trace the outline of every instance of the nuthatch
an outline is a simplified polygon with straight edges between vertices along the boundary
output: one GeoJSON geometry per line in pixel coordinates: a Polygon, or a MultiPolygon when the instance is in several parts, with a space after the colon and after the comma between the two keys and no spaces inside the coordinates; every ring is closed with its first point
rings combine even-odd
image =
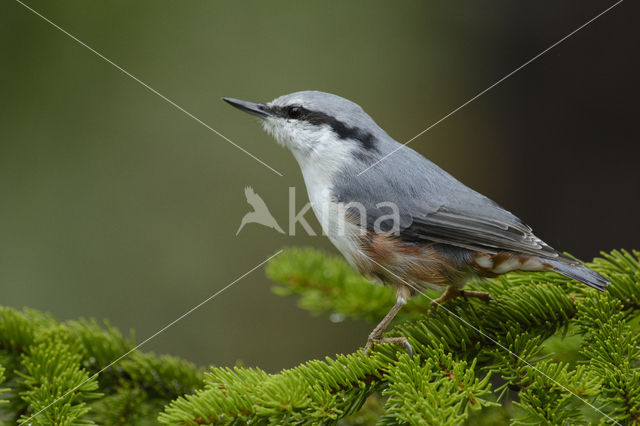
{"type": "Polygon", "coordinates": [[[458,296],[475,297],[490,301],[489,293],[462,290],[467,281],[474,277],[492,277],[512,271],[554,271],[601,291],[609,283],[607,279],[554,249],[535,236],[529,226],[488,198],[469,188],[420,154],[394,140],[358,105],[339,96],[317,91],[303,91],[282,96],[269,103],[256,103],[230,98],[222,98],[231,105],[261,118],[262,125],[280,144],[289,148],[300,165],[312,207],[325,233],[353,267],[370,279],[394,286],[398,301],[368,337],[366,348],[367,354],[376,343],[393,343],[402,345],[412,352],[408,341],[403,337],[383,338],[382,334],[396,314],[416,292],[431,288],[444,290],[442,296],[433,302],[435,306],[458,296]]]}

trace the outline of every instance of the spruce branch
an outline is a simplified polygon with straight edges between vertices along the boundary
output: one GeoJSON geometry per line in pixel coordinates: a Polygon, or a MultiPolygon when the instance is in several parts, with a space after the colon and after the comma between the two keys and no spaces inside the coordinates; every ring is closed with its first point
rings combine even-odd
{"type": "MultiPolygon", "coordinates": [[[[389,334],[407,336],[417,354],[410,370],[403,370],[403,353],[393,346],[380,346],[371,360],[382,363],[359,379],[358,385],[370,394],[383,387],[386,401],[382,422],[391,423],[411,422],[410,412],[423,419],[443,420],[432,416],[434,405],[422,399],[406,408],[402,407],[412,393],[396,381],[411,379],[410,371],[424,370],[425,377],[436,377],[426,373],[431,362],[449,356],[457,363],[469,363],[474,366],[474,381],[487,384],[491,373],[496,374],[503,382],[495,391],[495,397],[504,396],[510,390],[515,390],[520,398],[515,422],[578,422],[600,417],[610,401],[603,401],[601,387],[607,384],[604,369],[599,375],[583,364],[576,365],[556,360],[549,354],[545,354],[543,345],[546,339],[558,333],[566,334],[570,329],[584,336],[582,347],[589,346],[590,333],[616,335],[586,316],[591,305],[613,324],[624,325],[636,316],[640,301],[640,269],[637,252],[615,251],[596,260],[591,267],[609,277],[612,283],[607,294],[598,294],[559,275],[548,273],[511,274],[497,279],[472,283],[471,287],[489,291],[498,302],[486,305],[482,302],[457,300],[447,306],[447,310],[427,310],[428,300],[417,298],[412,301],[389,334]],[[606,300],[617,300],[621,315],[615,316],[606,307],[606,300]],[[583,406],[585,401],[600,412],[588,413],[583,406]],[[394,396],[393,389],[403,389],[403,398],[394,396]]],[[[372,285],[353,271],[341,259],[309,249],[292,249],[270,262],[267,273],[277,284],[274,290],[279,295],[298,295],[300,306],[316,314],[327,313],[340,317],[363,318],[372,321],[379,319],[393,302],[391,289],[372,285]]],[[[635,372],[628,374],[637,365],[638,353],[619,354],[630,366],[606,372],[616,378],[627,375],[621,386],[610,385],[620,409],[607,411],[617,420],[636,421],[637,413],[634,402],[638,400],[631,385],[636,383],[635,372]]],[[[261,405],[283,409],[280,391],[276,388],[270,398],[253,399],[253,404],[244,406],[244,420],[271,421],[284,419],[261,405]]],[[[159,417],[164,422],[179,421],[190,425],[189,402],[180,398],[159,417]]],[[[284,376],[297,376],[298,381],[289,382],[291,389],[317,376],[304,364],[297,369],[266,377],[257,389],[284,376]]],[[[459,422],[466,417],[467,411],[458,405],[447,421],[459,422]]],[[[476,390],[475,399],[484,401],[480,406],[487,407],[491,398],[483,399],[488,386],[476,390]]],[[[436,395],[441,383],[428,379],[430,395],[436,395]]],[[[205,423],[225,415],[211,410],[203,419],[205,423]]],[[[598,357],[584,349],[580,353],[592,363],[598,363],[598,357]]],[[[618,345],[634,347],[634,340],[617,340],[618,345]]],[[[620,359],[603,360],[609,370],[620,359]]],[[[614,347],[610,346],[598,348],[605,353],[614,347]]],[[[211,396],[209,384],[202,393],[211,396]]],[[[451,394],[452,401],[461,395],[455,392],[451,394]]],[[[305,400],[307,410],[313,401],[305,400]]]]}
{"type": "MultiPolygon", "coordinates": [[[[361,352],[311,361],[273,375],[256,368],[213,367],[203,375],[189,363],[170,357],[161,357],[136,351],[98,377],[86,380],[135,345],[109,325],[85,320],[60,322],[47,315],[29,310],[0,309],[0,403],[0,421],[12,423],[23,420],[79,384],[77,391],[65,396],[36,419],[38,424],[186,424],[376,424],[491,424],[496,420],[517,424],[640,423],[640,252],[614,251],[594,260],[590,267],[607,276],[613,282],[606,293],[598,293],[554,273],[508,274],[497,279],[472,282],[469,287],[490,292],[497,301],[457,300],[437,309],[430,309],[428,297],[415,297],[393,324],[388,336],[407,336],[415,351],[414,359],[394,345],[378,345],[370,358],[361,352]],[[567,352],[560,343],[566,335],[573,341],[567,352]],[[551,346],[562,353],[548,352],[551,346]]],[[[275,293],[299,298],[301,307],[313,313],[377,321],[395,301],[391,289],[369,284],[341,259],[310,249],[290,249],[270,262],[267,274],[276,282],[275,293]]]]}
{"type": "Polygon", "coordinates": [[[94,421],[81,419],[90,411],[87,405],[87,400],[99,398],[103,395],[97,391],[99,385],[94,377],[90,377],[88,372],[80,366],[82,356],[71,348],[68,343],[56,339],[57,336],[51,335],[31,347],[22,356],[22,365],[25,371],[16,373],[23,378],[23,385],[25,389],[21,394],[22,399],[27,403],[28,408],[18,421],[27,423],[35,413],[40,413],[37,420],[39,424],[48,425],[71,424],[81,424],[94,425],[94,421]],[[68,389],[77,389],[69,394],[68,389]],[[56,404],[50,406],[55,400],[56,404]]]}
{"type": "Polygon", "coordinates": [[[160,357],[135,351],[118,364],[94,377],[96,373],[134,346],[134,341],[125,338],[114,328],[106,324],[102,327],[95,321],[80,320],[60,323],[48,315],[31,310],[18,311],[10,308],[0,308],[0,363],[7,378],[3,385],[10,390],[2,395],[9,402],[0,406],[0,423],[15,424],[29,420],[33,424],[132,424],[153,424],[162,407],[177,396],[192,392],[201,385],[202,376],[199,370],[189,363],[172,357],[160,357]],[[36,417],[30,418],[42,410],[36,417]]]}

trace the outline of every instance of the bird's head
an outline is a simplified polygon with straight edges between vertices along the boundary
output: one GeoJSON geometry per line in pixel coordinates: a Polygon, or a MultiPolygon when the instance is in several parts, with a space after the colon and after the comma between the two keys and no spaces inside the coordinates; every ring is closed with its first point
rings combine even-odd
{"type": "Polygon", "coordinates": [[[318,91],[303,91],[285,95],[267,103],[256,103],[230,98],[223,98],[226,102],[239,109],[259,117],[265,130],[274,136],[279,143],[289,148],[301,164],[310,162],[331,163],[335,165],[351,158],[362,160],[379,154],[378,140],[384,133],[369,115],[357,104],[339,96],[318,91]]]}

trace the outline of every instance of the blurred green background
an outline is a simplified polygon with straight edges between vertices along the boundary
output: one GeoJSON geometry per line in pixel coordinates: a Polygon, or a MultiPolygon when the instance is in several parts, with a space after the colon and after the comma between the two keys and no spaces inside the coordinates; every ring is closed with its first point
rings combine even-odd
{"type": "MultiPolygon", "coordinates": [[[[300,208],[308,198],[295,160],[260,129],[255,120],[219,101],[222,95],[263,102],[292,91],[315,89],[336,93],[359,103],[395,139],[406,141],[613,3],[609,2],[349,2],[331,3],[273,2],[117,1],[103,2],[30,0],[27,4],[284,174],[279,177],[17,3],[4,0],[0,15],[0,304],[46,310],[59,319],[87,317],[105,318],[123,331],[134,329],[141,341],[284,246],[308,245],[335,251],[324,237],[308,237],[300,227],[296,236],[285,236],[258,225],[248,225],[235,237],[241,217],[250,210],[242,190],[249,184],[262,196],[283,228],[288,222],[288,186],[296,187],[300,208]]],[[[412,147],[524,219],[551,245],[586,259],[611,248],[638,248],[638,143],[637,113],[638,65],[637,4],[624,3],[411,143],[412,147]]],[[[271,295],[270,284],[259,269],[145,345],[142,349],[174,354],[201,364],[231,365],[239,361],[274,371],[313,358],[356,349],[363,344],[371,325],[357,322],[333,323],[295,308],[296,301],[271,295]]],[[[305,217],[319,230],[311,211],[305,217]]]]}

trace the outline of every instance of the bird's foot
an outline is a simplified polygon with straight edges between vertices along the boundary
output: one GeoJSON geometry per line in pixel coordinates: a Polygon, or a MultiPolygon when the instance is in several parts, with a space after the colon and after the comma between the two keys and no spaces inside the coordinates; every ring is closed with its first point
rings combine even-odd
{"type": "Polygon", "coordinates": [[[431,307],[436,308],[440,305],[452,300],[461,295],[462,290],[459,290],[457,287],[451,286],[446,289],[446,290],[440,297],[436,299],[431,301],[431,307]]]}
{"type": "Polygon", "coordinates": [[[435,308],[442,304],[461,296],[467,299],[470,297],[478,298],[488,303],[489,302],[494,300],[489,293],[485,292],[476,291],[468,290],[462,290],[452,286],[447,288],[447,289],[439,298],[432,301],[431,306],[435,308]]]}
{"type": "Polygon", "coordinates": [[[473,297],[478,298],[488,303],[494,300],[495,300],[488,292],[484,292],[467,290],[460,290],[460,295],[462,296],[466,299],[470,297],[473,297]]]}
{"type": "Polygon", "coordinates": [[[404,347],[407,351],[410,357],[413,358],[413,351],[412,347],[408,341],[405,337],[388,337],[386,338],[369,336],[365,348],[364,352],[365,356],[370,356],[373,349],[375,345],[380,344],[387,344],[385,343],[395,344],[404,347]]]}

